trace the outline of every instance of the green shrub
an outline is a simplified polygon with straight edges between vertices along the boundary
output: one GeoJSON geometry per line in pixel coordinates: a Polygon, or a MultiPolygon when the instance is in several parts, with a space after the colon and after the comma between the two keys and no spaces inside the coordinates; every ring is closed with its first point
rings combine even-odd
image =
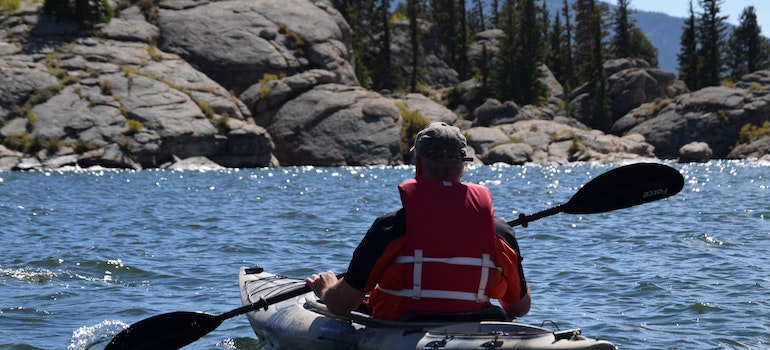
{"type": "Polygon", "coordinates": [[[756,126],[751,124],[747,124],[742,127],[739,133],[737,144],[749,143],[760,138],[764,136],[770,136],[770,121],[766,121],[760,126],[756,126]]]}
{"type": "Polygon", "coordinates": [[[752,82],[749,87],[748,89],[752,91],[762,91],[766,88],[764,86],[756,82],[752,82]]]}
{"type": "Polygon", "coordinates": [[[128,126],[128,130],[126,133],[130,135],[135,134],[145,127],[144,126],[140,121],[133,119],[127,119],[126,122],[127,128],[128,126]]]}
{"type": "Polygon", "coordinates": [[[105,23],[110,21],[114,14],[112,8],[107,0],[45,0],[43,7],[44,12],[57,18],[71,20],[90,27],[98,23],[105,23]]]}
{"type": "Polygon", "coordinates": [[[21,8],[21,0],[0,0],[0,8],[9,10],[10,11],[15,11],[21,8]]]}
{"type": "Polygon", "coordinates": [[[573,156],[580,151],[581,151],[582,147],[580,140],[580,138],[577,135],[573,136],[572,141],[567,151],[570,156],[573,156]]]}
{"type": "Polygon", "coordinates": [[[41,135],[37,134],[31,137],[28,132],[25,131],[18,134],[8,136],[3,139],[2,142],[7,148],[19,151],[25,153],[32,153],[36,152],[45,148],[45,141],[41,135]]]}
{"type": "Polygon", "coordinates": [[[216,118],[210,118],[209,120],[212,124],[218,131],[219,134],[224,135],[225,135],[230,132],[229,117],[228,113],[223,113],[220,117],[216,118]]]}
{"type": "Polygon", "coordinates": [[[405,103],[402,101],[397,101],[396,105],[403,120],[401,135],[401,143],[404,160],[409,159],[410,155],[409,151],[414,143],[417,134],[431,122],[423,116],[419,110],[409,110],[405,103]]]}
{"type": "Polygon", "coordinates": [[[198,104],[200,109],[207,118],[210,119],[215,115],[214,109],[208,103],[204,102],[199,102],[198,104]]]}

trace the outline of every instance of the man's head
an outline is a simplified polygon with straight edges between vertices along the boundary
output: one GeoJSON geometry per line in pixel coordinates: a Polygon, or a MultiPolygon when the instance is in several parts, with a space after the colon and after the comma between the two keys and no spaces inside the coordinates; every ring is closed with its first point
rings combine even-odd
{"type": "Polygon", "coordinates": [[[451,126],[442,122],[433,122],[419,132],[415,140],[414,146],[412,149],[417,167],[418,176],[427,176],[439,179],[457,181],[464,174],[465,166],[465,161],[470,161],[466,153],[467,143],[465,138],[457,127],[451,126]]]}

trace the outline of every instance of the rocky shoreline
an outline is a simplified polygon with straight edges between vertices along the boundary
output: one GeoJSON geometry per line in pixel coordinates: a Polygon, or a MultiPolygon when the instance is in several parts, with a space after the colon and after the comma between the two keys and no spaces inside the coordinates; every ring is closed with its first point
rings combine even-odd
{"type": "MultiPolygon", "coordinates": [[[[489,100],[479,105],[472,103],[474,81],[458,82],[436,53],[426,52],[428,66],[422,80],[434,82],[436,91],[454,89],[459,107],[448,109],[442,97],[367,91],[356,82],[350,44],[350,27],[328,1],[294,0],[167,0],[160,3],[156,21],[148,21],[137,6],[124,9],[110,22],[87,33],[74,24],[41,15],[36,4],[25,0],[21,9],[0,17],[0,171],[99,166],[125,169],[216,167],[272,167],[298,165],[330,166],[403,164],[405,148],[401,141],[405,113],[417,113],[429,121],[441,120],[458,126],[465,132],[477,163],[565,163],[577,161],[612,162],[640,159],[677,159],[686,162],[716,158],[770,159],[770,136],[742,139],[741,129],[748,125],[760,127],[770,119],[770,71],[753,72],[731,86],[712,87],[692,92],[671,73],[652,68],[643,61],[626,59],[607,62],[613,113],[618,119],[609,134],[587,128],[578,116],[567,115],[559,96],[565,93],[555,80],[546,78],[551,98],[550,106],[519,106],[515,102],[489,100]]],[[[474,49],[494,45],[499,32],[491,31],[478,36],[474,49]]],[[[575,106],[591,98],[579,88],[566,94],[575,106]]]]}

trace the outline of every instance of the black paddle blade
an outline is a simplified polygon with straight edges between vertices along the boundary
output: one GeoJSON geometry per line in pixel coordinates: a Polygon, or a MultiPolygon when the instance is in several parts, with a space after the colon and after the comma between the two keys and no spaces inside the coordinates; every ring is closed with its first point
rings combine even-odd
{"type": "Polygon", "coordinates": [[[684,187],[684,178],[676,169],[662,164],[654,163],[635,163],[610,170],[593,179],[580,189],[564,206],[564,212],[571,214],[585,214],[598,213],[625,208],[669,197],[678,193],[684,187]]]}
{"type": "Polygon", "coordinates": [[[218,327],[224,321],[220,317],[200,312],[172,312],[151,317],[133,324],[115,336],[104,350],[160,350],[179,349],[193,342],[209,333],[218,327]]]}

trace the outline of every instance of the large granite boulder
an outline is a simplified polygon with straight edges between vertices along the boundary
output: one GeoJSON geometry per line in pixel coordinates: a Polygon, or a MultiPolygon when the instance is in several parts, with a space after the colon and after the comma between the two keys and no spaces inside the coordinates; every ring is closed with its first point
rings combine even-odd
{"type": "Polygon", "coordinates": [[[763,88],[747,89],[720,86],[705,88],[691,93],[679,96],[662,105],[648,109],[648,112],[636,111],[623,118],[636,120],[624,124],[633,125],[627,132],[642,134],[650,144],[655,145],[655,152],[658,157],[672,159],[677,158],[681,147],[692,142],[705,142],[712,149],[714,158],[726,158],[737,145],[741,128],[747,125],[759,126],[770,119],[770,89],[763,88]]]}
{"type": "Polygon", "coordinates": [[[359,87],[354,87],[337,84],[317,85],[275,109],[261,113],[256,119],[259,124],[267,129],[275,144],[274,154],[282,165],[311,165],[330,166],[353,165],[389,165],[401,163],[401,121],[399,111],[392,100],[359,87]]]}
{"type": "MultiPolygon", "coordinates": [[[[618,59],[605,62],[604,68],[608,78],[610,98],[610,106],[613,122],[619,119],[634,109],[645,103],[661,99],[668,99],[689,92],[685,84],[681,80],[676,80],[676,76],[672,73],[653,68],[645,61],[640,59],[618,59]]],[[[587,106],[592,97],[589,94],[589,84],[584,84],[571,92],[569,97],[570,103],[579,106],[587,106]]],[[[589,118],[587,108],[581,107],[578,119],[584,122],[589,118]]]]}
{"type": "Polygon", "coordinates": [[[186,0],[167,0],[161,2],[157,20],[161,33],[158,45],[162,50],[178,54],[192,65],[229,89],[239,93],[261,80],[265,74],[290,75],[313,69],[321,69],[333,72],[340,83],[356,85],[357,83],[352,63],[351,36],[350,27],[328,1],[296,0],[238,0],[211,2],[206,1],[192,3],[186,0]]]}
{"type": "Polygon", "coordinates": [[[151,45],[158,35],[156,26],[135,17],[128,19],[117,18],[99,29],[97,34],[89,37],[59,21],[33,11],[5,19],[7,28],[16,35],[14,40],[30,43],[0,57],[0,116],[4,121],[0,125],[0,135],[7,146],[11,145],[22,152],[18,163],[7,159],[16,155],[5,153],[2,170],[95,165],[136,169],[160,166],[174,158],[207,157],[227,166],[267,166],[277,164],[271,154],[272,142],[265,129],[254,124],[249,110],[226,89],[195,69],[177,55],[164,52],[151,45]]]}

